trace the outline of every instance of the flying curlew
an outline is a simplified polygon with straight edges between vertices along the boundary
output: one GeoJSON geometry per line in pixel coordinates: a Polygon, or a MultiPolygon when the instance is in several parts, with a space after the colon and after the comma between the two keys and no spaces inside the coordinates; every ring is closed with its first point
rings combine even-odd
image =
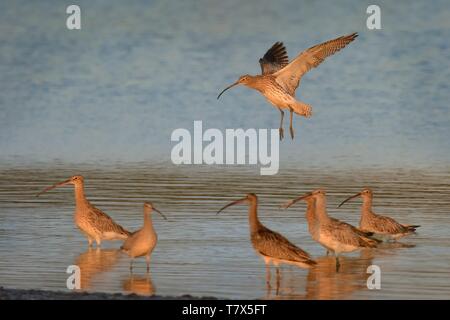
{"type": "Polygon", "coordinates": [[[307,117],[311,116],[312,112],[311,106],[295,99],[295,92],[300,83],[301,79],[305,73],[322,63],[325,59],[345,47],[357,37],[357,33],[353,33],[314,46],[302,52],[294,59],[289,64],[287,53],[283,43],[277,42],[271,47],[259,61],[261,68],[262,74],[253,76],[247,74],[242,76],[234,83],[226,88],[218,95],[217,100],[227,90],[237,85],[241,84],[258,91],[275,107],[280,111],[281,116],[279,132],[281,140],[284,136],[283,124],[284,114],[283,109],[288,109],[290,113],[290,130],[291,138],[294,139],[293,118],[293,113],[307,117]]]}

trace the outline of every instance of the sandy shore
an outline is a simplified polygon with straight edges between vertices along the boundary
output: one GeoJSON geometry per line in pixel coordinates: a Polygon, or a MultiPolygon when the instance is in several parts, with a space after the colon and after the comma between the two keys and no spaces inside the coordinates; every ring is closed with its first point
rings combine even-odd
{"type": "Polygon", "coordinates": [[[72,292],[52,291],[29,289],[30,290],[18,289],[9,289],[0,287],[0,300],[215,300],[218,298],[210,297],[195,297],[190,295],[172,296],[143,296],[132,294],[125,295],[120,293],[112,294],[114,293],[98,293],[76,292],[72,292]]]}

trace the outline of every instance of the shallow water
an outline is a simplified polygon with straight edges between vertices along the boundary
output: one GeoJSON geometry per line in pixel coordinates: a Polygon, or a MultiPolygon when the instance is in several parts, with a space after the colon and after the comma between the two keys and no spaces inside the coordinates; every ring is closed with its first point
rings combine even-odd
{"type": "Polygon", "coordinates": [[[92,291],[168,295],[188,294],[224,298],[316,299],[383,299],[450,298],[450,176],[448,168],[415,170],[389,169],[354,170],[286,169],[275,176],[261,176],[247,168],[177,167],[165,164],[155,165],[131,164],[105,167],[54,164],[32,167],[3,166],[0,173],[0,285],[13,288],[34,288],[66,291],[67,265],[80,265],[82,290],[92,291]],[[360,200],[353,201],[339,209],[334,209],[341,200],[359,190],[363,186],[371,186],[375,193],[374,205],[376,212],[390,215],[401,222],[422,225],[417,234],[384,248],[345,255],[340,272],[335,272],[333,258],[325,256],[325,250],[310,239],[304,217],[305,205],[301,203],[286,211],[278,209],[278,204],[318,187],[328,190],[328,206],[330,215],[354,224],[358,224],[360,200]],[[120,242],[106,242],[101,250],[87,250],[87,242],[73,223],[74,200],[72,187],[58,188],[36,199],[35,194],[47,186],[77,173],[84,174],[88,199],[125,227],[134,230],[142,224],[142,202],[151,200],[169,219],[168,223],[156,215],[152,216],[160,240],[152,256],[151,274],[146,276],[144,259],[136,259],[133,277],[129,273],[127,257],[119,252],[120,242]],[[259,217],[267,227],[280,232],[312,255],[320,263],[313,271],[284,266],[278,296],[273,288],[269,293],[266,288],[264,263],[254,252],[250,244],[246,207],[234,206],[216,217],[215,212],[225,204],[249,191],[259,195],[259,217]],[[380,290],[368,290],[366,268],[372,264],[380,266],[382,274],[380,290]]]}

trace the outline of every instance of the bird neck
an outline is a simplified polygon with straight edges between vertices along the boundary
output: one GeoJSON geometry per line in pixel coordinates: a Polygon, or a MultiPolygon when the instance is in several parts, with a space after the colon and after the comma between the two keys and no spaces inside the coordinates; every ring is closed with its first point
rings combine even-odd
{"type": "Polygon", "coordinates": [[[248,214],[249,218],[250,232],[252,233],[256,232],[260,228],[261,224],[259,221],[257,214],[257,201],[251,201],[249,205],[248,214]]]}
{"type": "Polygon", "coordinates": [[[316,219],[315,210],[315,203],[313,202],[308,202],[307,205],[306,215],[306,219],[308,224],[308,228],[310,232],[312,231],[316,223],[317,217],[316,219]]]}
{"type": "Polygon", "coordinates": [[[143,228],[149,230],[153,230],[153,223],[151,217],[151,212],[147,211],[145,212],[144,213],[144,223],[143,228]]]}
{"type": "Polygon", "coordinates": [[[251,77],[249,82],[245,84],[246,86],[261,92],[263,92],[266,87],[265,83],[263,76],[259,75],[256,75],[251,77]]]}
{"type": "Polygon", "coordinates": [[[88,205],[88,201],[85,196],[84,191],[84,187],[82,183],[76,183],[74,187],[75,197],[75,201],[76,207],[82,207],[88,205]]]}
{"type": "Polygon", "coordinates": [[[364,214],[368,215],[372,214],[372,198],[363,198],[363,203],[361,209],[362,214],[364,214]]]}
{"type": "Polygon", "coordinates": [[[315,211],[318,219],[320,221],[328,221],[329,219],[329,217],[326,210],[326,199],[321,197],[316,199],[315,207],[315,211]]]}

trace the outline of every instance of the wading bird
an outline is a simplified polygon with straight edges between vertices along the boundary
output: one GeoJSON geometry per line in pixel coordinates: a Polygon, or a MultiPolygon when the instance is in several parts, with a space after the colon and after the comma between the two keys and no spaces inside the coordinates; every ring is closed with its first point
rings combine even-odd
{"type": "Polygon", "coordinates": [[[76,225],[87,238],[90,247],[92,246],[94,239],[98,247],[100,247],[102,240],[126,240],[130,234],[130,232],[126,230],[106,214],[92,205],[86,198],[84,194],[84,178],[78,174],[69,179],[49,187],[36,195],[36,197],[54,188],[71,184],[74,185],[75,193],[75,212],[74,219],[76,225]]]}
{"type": "Polygon", "coordinates": [[[217,100],[227,90],[237,85],[241,84],[258,91],[265,96],[267,100],[279,110],[281,114],[281,118],[279,131],[281,140],[284,136],[283,124],[284,114],[283,109],[288,109],[290,113],[290,130],[291,138],[294,139],[293,118],[293,113],[303,116],[308,117],[312,114],[310,105],[306,104],[295,99],[295,92],[304,74],[324,61],[327,57],[332,55],[346,46],[358,36],[356,32],[349,35],[343,36],[314,46],[302,52],[294,59],[289,64],[285,46],[280,42],[276,42],[265,54],[259,61],[261,68],[262,74],[253,76],[248,74],[242,76],[234,83],[226,88],[218,95],[217,100]]]}
{"type": "Polygon", "coordinates": [[[147,272],[149,272],[150,264],[150,257],[152,252],[156,246],[157,242],[157,235],[154,229],[151,217],[151,214],[153,210],[157,212],[166,220],[167,220],[165,216],[149,202],[145,202],[144,205],[144,220],[143,227],[137,231],[131,234],[121,247],[122,251],[123,251],[131,257],[130,264],[130,270],[131,272],[133,267],[132,264],[134,258],[139,257],[145,256],[147,265],[147,272]]]}
{"type": "Polygon", "coordinates": [[[258,220],[257,211],[258,200],[256,194],[250,193],[245,197],[228,204],[219,210],[217,213],[218,214],[225,209],[233,205],[242,204],[248,204],[249,208],[248,215],[249,221],[251,242],[256,252],[263,258],[266,265],[266,279],[268,287],[270,287],[270,264],[274,264],[277,268],[277,283],[279,286],[280,275],[278,266],[281,264],[286,264],[295,265],[302,268],[309,268],[315,265],[315,261],[311,259],[310,255],[303,250],[293,244],[282,235],[267,228],[258,220]]]}
{"type": "Polygon", "coordinates": [[[313,197],[315,200],[315,216],[318,222],[315,227],[313,239],[317,241],[328,250],[334,252],[336,259],[336,271],[339,271],[340,264],[339,261],[339,254],[353,251],[364,248],[373,248],[377,246],[377,241],[361,234],[359,230],[348,224],[328,216],[326,209],[326,195],[324,190],[319,189],[301,196],[287,203],[284,207],[288,207],[299,200],[305,200],[313,197]]]}
{"type": "Polygon", "coordinates": [[[386,240],[396,240],[405,236],[413,234],[420,225],[405,225],[401,224],[389,217],[375,214],[372,210],[373,191],[369,188],[364,188],[362,191],[348,198],[341,203],[338,208],[348,201],[352,199],[360,196],[363,200],[361,211],[360,226],[361,230],[372,232],[381,239],[386,240]]]}
{"type": "MultiPolygon", "coordinates": [[[[290,201],[285,204],[281,205],[281,207],[287,209],[298,201],[303,200],[307,203],[307,207],[305,215],[308,225],[308,230],[313,240],[319,242],[320,233],[319,230],[319,220],[316,214],[316,210],[315,203],[316,201],[314,197],[305,197],[301,197],[290,201]]],[[[334,222],[332,223],[341,224],[343,227],[352,229],[356,233],[361,236],[365,237],[369,237],[373,236],[373,232],[367,232],[360,230],[352,225],[334,218],[330,217],[328,218],[334,222]]],[[[328,247],[326,254],[328,255],[330,250],[328,247]]]]}

